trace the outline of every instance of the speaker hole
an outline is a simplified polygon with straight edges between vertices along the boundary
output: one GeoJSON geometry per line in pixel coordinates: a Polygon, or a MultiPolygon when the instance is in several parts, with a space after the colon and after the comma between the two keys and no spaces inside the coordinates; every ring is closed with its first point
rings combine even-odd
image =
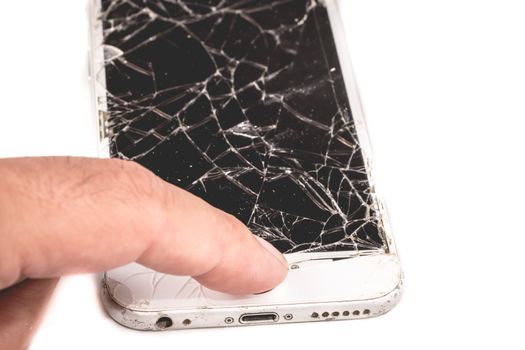
{"type": "Polygon", "coordinates": [[[158,329],[163,330],[169,328],[173,325],[173,322],[171,318],[167,317],[162,317],[157,320],[156,324],[155,324],[158,329]]]}

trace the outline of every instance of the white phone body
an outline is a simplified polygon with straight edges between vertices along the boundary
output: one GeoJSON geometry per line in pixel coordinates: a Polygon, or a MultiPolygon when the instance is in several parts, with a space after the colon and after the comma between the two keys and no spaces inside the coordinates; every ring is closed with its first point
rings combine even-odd
{"type": "MultiPolygon", "coordinates": [[[[165,275],[151,270],[138,264],[131,264],[104,273],[102,284],[102,299],[108,313],[117,322],[127,327],[142,330],[158,330],[237,326],[257,324],[270,324],[358,319],[382,315],[392,309],[400,299],[403,287],[403,277],[388,218],[388,214],[374,179],[371,147],[351,65],[346,49],[346,41],[339,11],[339,0],[325,0],[349,97],[356,129],[365,160],[370,183],[375,195],[375,207],[381,219],[387,248],[384,252],[370,251],[285,254],[290,267],[287,279],[272,291],[257,295],[232,296],[207,289],[190,277],[165,275]]],[[[98,15],[100,0],[92,0],[90,9],[91,35],[90,67],[95,109],[99,119],[100,157],[110,157],[109,140],[106,134],[107,103],[106,98],[102,25],[99,21],[98,15]]]]}

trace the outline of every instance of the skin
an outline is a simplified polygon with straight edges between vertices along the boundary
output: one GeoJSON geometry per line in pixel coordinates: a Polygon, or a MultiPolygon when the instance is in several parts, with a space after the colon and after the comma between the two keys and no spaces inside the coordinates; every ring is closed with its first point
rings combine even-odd
{"type": "Polygon", "coordinates": [[[234,294],[260,293],[271,289],[283,281],[287,273],[287,264],[282,255],[269,244],[255,237],[241,222],[189,193],[167,183],[136,163],[123,161],[65,157],[2,159],[0,163],[0,330],[0,345],[10,349],[26,348],[60,276],[104,271],[135,261],[163,273],[191,276],[211,289],[234,294]]]}

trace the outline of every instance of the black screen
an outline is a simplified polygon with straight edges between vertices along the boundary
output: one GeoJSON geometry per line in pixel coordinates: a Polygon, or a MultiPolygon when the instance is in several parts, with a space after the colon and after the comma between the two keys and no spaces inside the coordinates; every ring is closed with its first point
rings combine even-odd
{"type": "Polygon", "coordinates": [[[286,253],[299,252],[353,251],[385,249],[382,222],[377,213],[355,127],[326,7],[318,0],[125,0],[102,0],[102,18],[104,29],[105,68],[112,156],[135,161],[146,167],[168,182],[188,190],[213,205],[236,216],[256,234],[286,253]]]}

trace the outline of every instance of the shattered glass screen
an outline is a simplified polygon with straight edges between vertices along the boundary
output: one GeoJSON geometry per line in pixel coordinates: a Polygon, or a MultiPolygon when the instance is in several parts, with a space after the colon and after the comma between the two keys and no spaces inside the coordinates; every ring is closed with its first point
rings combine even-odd
{"type": "Polygon", "coordinates": [[[382,223],[378,214],[354,124],[327,10],[322,0],[101,0],[108,113],[108,127],[112,156],[138,162],[165,180],[189,191],[217,207],[234,215],[247,225],[253,233],[267,240],[283,253],[386,250],[382,223]]]}

